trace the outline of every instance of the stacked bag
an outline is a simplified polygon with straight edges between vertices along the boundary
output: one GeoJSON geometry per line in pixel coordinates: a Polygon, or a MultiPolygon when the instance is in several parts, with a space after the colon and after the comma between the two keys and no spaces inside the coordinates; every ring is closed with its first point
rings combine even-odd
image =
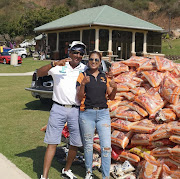
{"type": "MultiPolygon", "coordinates": [[[[111,118],[111,123],[112,133],[111,137],[112,149],[112,160],[118,162],[124,162],[127,160],[136,167],[137,178],[144,179],[155,179],[168,177],[175,178],[180,178],[180,122],[178,121],[180,117],[180,64],[177,64],[163,57],[154,56],[153,58],[149,58],[133,56],[131,58],[125,61],[117,62],[112,63],[112,71],[114,79],[117,84],[117,91],[118,91],[114,100],[108,102],[111,118]]],[[[100,147],[94,139],[94,149],[100,153],[100,147]]]]}

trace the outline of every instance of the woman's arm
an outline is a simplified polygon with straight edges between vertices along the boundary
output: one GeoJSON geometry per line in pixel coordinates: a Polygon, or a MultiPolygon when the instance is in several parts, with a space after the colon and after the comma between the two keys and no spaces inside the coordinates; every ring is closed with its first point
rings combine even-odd
{"type": "Polygon", "coordinates": [[[77,92],[76,96],[77,94],[77,98],[80,102],[83,98],[85,93],[85,84],[80,83],[82,84],[81,85],[77,87],[77,92]]]}

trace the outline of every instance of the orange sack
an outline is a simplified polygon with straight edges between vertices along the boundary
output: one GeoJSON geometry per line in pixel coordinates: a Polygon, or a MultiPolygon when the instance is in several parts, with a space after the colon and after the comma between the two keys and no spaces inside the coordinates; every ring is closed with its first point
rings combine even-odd
{"type": "Polygon", "coordinates": [[[156,69],[156,64],[155,59],[150,59],[146,61],[137,69],[140,71],[145,71],[156,70],[157,68],[156,69]]]}
{"type": "Polygon", "coordinates": [[[159,86],[161,82],[164,77],[164,73],[159,72],[155,71],[143,71],[142,73],[143,75],[147,80],[153,87],[158,87],[159,86]]]}
{"type": "Polygon", "coordinates": [[[159,147],[171,145],[174,145],[174,143],[167,138],[163,139],[157,140],[156,141],[152,141],[151,143],[153,147],[159,147]]]}
{"type": "Polygon", "coordinates": [[[144,119],[140,121],[139,121],[133,125],[131,127],[131,131],[133,131],[135,133],[153,133],[155,129],[155,127],[153,123],[148,119],[144,119]]]}
{"type": "Polygon", "coordinates": [[[170,136],[169,140],[175,143],[180,144],[180,136],[176,135],[171,135],[173,136],[170,136]]]}
{"type": "Polygon", "coordinates": [[[179,119],[180,117],[180,102],[179,102],[175,105],[170,105],[170,108],[171,106],[173,110],[176,114],[179,119]]]}
{"type": "Polygon", "coordinates": [[[111,127],[120,131],[129,131],[130,130],[132,125],[137,122],[132,122],[120,119],[116,118],[114,118],[111,122],[111,127]]]}
{"type": "Polygon", "coordinates": [[[160,92],[161,96],[165,98],[168,102],[175,105],[177,104],[179,100],[180,90],[180,84],[178,80],[174,78],[175,77],[168,72],[166,72],[166,74],[160,86],[160,92]]]}
{"type": "Polygon", "coordinates": [[[176,114],[174,113],[172,109],[168,108],[162,108],[164,109],[159,110],[157,114],[156,115],[155,119],[157,122],[162,121],[168,123],[169,122],[177,120],[176,119],[176,114]]]}
{"type": "Polygon", "coordinates": [[[130,139],[131,139],[133,133],[131,131],[129,132],[123,132],[116,130],[114,130],[111,135],[111,143],[120,147],[124,149],[128,144],[130,139]]]}
{"type": "Polygon", "coordinates": [[[134,134],[131,140],[131,145],[135,146],[139,145],[146,146],[150,145],[150,141],[149,140],[150,134],[134,134]]]}
{"type": "Polygon", "coordinates": [[[114,75],[118,75],[123,72],[129,71],[129,67],[121,62],[114,62],[114,64],[113,62],[111,66],[111,70],[113,74],[114,75]]]}
{"type": "Polygon", "coordinates": [[[170,148],[169,151],[169,152],[171,155],[180,156],[180,145],[176,145],[174,148],[170,148]]]}
{"type": "Polygon", "coordinates": [[[169,138],[171,134],[170,133],[167,123],[165,123],[161,125],[156,129],[156,131],[150,135],[150,141],[154,141],[162,139],[169,138]]]}
{"type": "Polygon", "coordinates": [[[146,93],[146,89],[142,87],[137,87],[129,90],[135,95],[143,94],[146,93]]]}
{"type": "Polygon", "coordinates": [[[150,59],[143,57],[133,56],[131,57],[127,60],[121,62],[129,66],[139,67],[140,66],[146,61],[150,59]]]}
{"type": "Polygon", "coordinates": [[[170,60],[167,60],[169,59],[162,57],[156,56],[154,57],[156,64],[157,70],[160,71],[172,71],[174,67],[174,63],[170,60]]]}
{"type": "Polygon", "coordinates": [[[146,110],[150,115],[155,114],[156,114],[158,110],[162,108],[165,104],[159,93],[155,90],[157,89],[150,88],[152,89],[149,89],[147,93],[143,94],[140,95],[135,97],[135,102],[139,104],[142,107],[146,109],[146,110]]]}
{"type": "Polygon", "coordinates": [[[155,148],[151,151],[151,155],[155,157],[165,157],[170,156],[170,155],[169,151],[170,147],[158,147],[156,148],[155,148]]]}
{"type": "Polygon", "coordinates": [[[93,149],[97,151],[98,153],[102,153],[101,152],[100,144],[94,143],[93,145],[93,149]]]}
{"type": "Polygon", "coordinates": [[[180,168],[180,164],[167,157],[159,157],[158,160],[161,164],[165,164],[172,170],[178,170],[176,169],[180,168]]]}
{"type": "Polygon", "coordinates": [[[142,167],[140,171],[139,176],[138,178],[141,179],[159,179],[162,169],[162,167],[160,163],[160,162],[157,161],[152,159],[152,157],[148,157],[148,159],[145,155],[146,161],[145,159],[142,165],[142,167]]]}
{"type": "Polygon", "coordinates": [[[130,162],[135,162],[135,163],[140,161],[140,157],[127,151],[122,151],[121,154],[120,154],[118,159],[119,161],[123,161],[128,160],[130,162]]]}
{"type": "MultiPolygon", "coordinates": [[[[126,120],[133,122],[137,121],[142,119],[143,117],[136,112],[137,111],[131,110],[128,106],[127,109],[123,110],[119,110],[120,107],[116,109],[116,112],[115,117],[126,120]]],[[[122,105],[121,107],[123,107],[122,105]]]]}
{"type": "Polygon", "coordinates": [[[133,110],[137,112],[142,116],[144,117],[148,115],[148,113],[139,105],[135,102],[130,102],[132,103],[128,103],[126,106],[133,110]]]}
{"type": "Polygon", "coordinates": [[[165,178],[169,179],[167,178],[172,179],[179,179],[180,177],[180,170],[172,170],[165,164],[163,164],[163,169],[161,177],[163,179],[167,179],[165,178]]]}

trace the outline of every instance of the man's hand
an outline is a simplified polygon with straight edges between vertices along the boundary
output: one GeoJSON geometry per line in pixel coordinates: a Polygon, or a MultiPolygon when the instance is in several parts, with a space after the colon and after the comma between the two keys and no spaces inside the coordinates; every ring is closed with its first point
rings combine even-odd
{"type": "Polygon", "coordinates": [[[62,60],[56,61],[55,60],[54,65],[57,66],[65,66],[66,62],[69,62],[73,60],[71,58],[67,58],[62,60]]]}
{"type": "Polygon", "coordinates": [[[87,74],[85,72],[84,77],[82,81],[81,84],[82,85],[86,86],[85,85],[85,84],[90,82],[90,77],[85,75],[87,74]]]}

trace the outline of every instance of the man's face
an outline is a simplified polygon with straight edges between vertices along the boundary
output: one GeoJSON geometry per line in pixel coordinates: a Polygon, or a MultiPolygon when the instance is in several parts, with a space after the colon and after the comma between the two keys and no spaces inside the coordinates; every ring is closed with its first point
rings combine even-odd
{"type": "Polygon", "coordinates": [[[74,65],[78,65],[81,61],[84,54],[82,52],[75,50],[74,51],[70,51],[69,56],[72,60],[70,63],[74,65]]]}

